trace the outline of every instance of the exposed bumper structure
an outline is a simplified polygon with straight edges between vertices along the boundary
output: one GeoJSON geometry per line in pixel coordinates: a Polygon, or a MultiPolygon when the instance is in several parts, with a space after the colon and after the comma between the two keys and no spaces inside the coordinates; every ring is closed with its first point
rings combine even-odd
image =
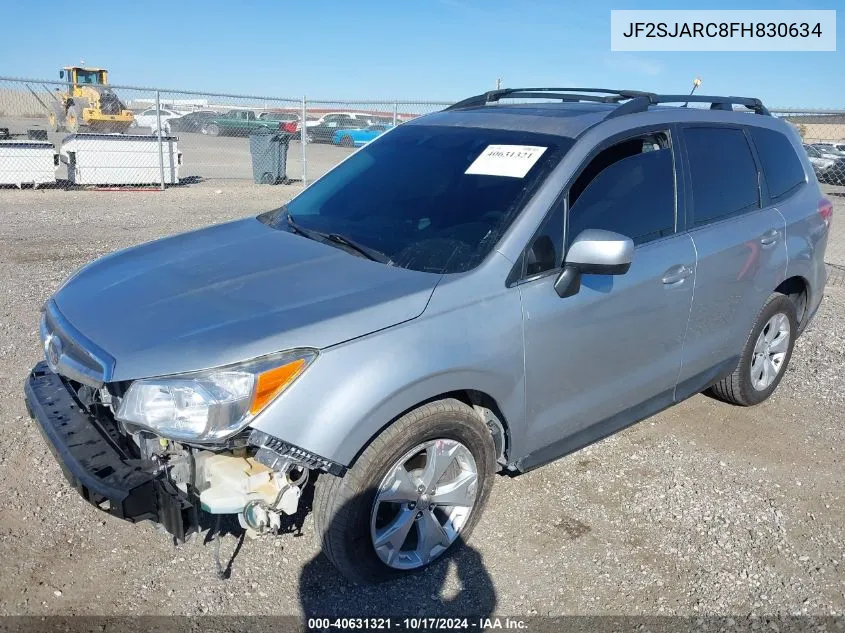
{"type": "Polygon", "coordinates": [[[121,442],[116,429],[109,429],[103,422],[80,407],[60,376],[51,371],[45,362],[40,362],[33,369],[25,384],[25,395],[28,410],[60,465],[66,478],[84,499],[104,511],[130,522],[149,520],[159,523],[180,542],[198,527],[198,512],[187,496],[168,480],[143,470],[138,459],[134,458],[120,447],[121,442]]]}

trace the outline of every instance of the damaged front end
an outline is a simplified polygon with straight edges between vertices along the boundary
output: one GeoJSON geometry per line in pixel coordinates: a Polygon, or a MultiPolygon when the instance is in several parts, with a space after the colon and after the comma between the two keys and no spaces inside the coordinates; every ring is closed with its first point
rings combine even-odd
{"type": "Polygon", "coordinates": [[[32,371],[25,384],[26,402],[30,415],[37,423],[68,480],[85,499],[100,509],[131,522],[148,520],[161,524],[179,543],[201,529],[203,513],[214,515],[236,515],[249,536],[275,532],[280,527],[282,514],[292,515],[297,512],[301,495],[313,469],[343,474],[342,466],[285,443],[262,432],[247,428],[217,443],[198,444],[164,438],[146,429],[117,420],[114,412],[122,395],[113,385],[94,387],[70,379],[51,370],[47,363],[41,361],[32,371]]]}

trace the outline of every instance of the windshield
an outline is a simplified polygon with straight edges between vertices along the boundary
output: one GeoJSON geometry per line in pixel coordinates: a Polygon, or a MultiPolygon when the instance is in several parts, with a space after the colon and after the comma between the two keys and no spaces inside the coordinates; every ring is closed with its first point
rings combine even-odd
{"type": "Polygon", "coordinates": [[[466,271],[476,266],[492,249],[543,179],[571,146],[572,139],[514,131],[440,126],[402,125],[362,148],[295,198],[287,206],[258,218],[277,229],[290,230],[284,211],[288,212],[299,226],[316,231],[341,235],[387,256],[394,265],[420,271],[450,273],[466,271]]]}
{"type": "Polygon", "coordinates": [[[100,78],[100,71],[95,71],[77,70],[77,84],[97,84],[101,83],[100,78]]]}

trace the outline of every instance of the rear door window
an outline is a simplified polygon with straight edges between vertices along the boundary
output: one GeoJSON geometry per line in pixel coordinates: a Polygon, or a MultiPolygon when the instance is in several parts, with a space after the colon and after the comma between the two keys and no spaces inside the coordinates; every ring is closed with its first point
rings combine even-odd
{"type": "Polygon", "coordinates": [[[701,226],[724,218],[760,208],[758,176],[757,167],[744,132],[737,128],[703,127],[689,127],[684,129],[684,134],[692,184],[694,226],[701,226]]]}
{"type": "Polygon", "coordinates": [[[749,131],[756,147],[768,188],[770,198],[772,202],[784,199],[796,191],[806,180],[804,170],[790,140],[782,133],[764,128],[750,127],[749,131]]]}

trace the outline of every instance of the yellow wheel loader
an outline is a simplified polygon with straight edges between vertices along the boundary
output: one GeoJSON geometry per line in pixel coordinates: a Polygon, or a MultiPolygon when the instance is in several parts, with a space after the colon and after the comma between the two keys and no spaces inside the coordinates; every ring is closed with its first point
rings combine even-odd
{"type": "Polygon", "coordinates": [[[108,86],[108,71],[100,68],[64,67],[58,75],[68,83],[65,90],[57,88],[48,114],[49,124],[53,131],[59,131],[63,128],[69,132],[74,133],[84,126],[91,131],[102,132],[125,132],[133,124],[134,115],[108,86]]]}

